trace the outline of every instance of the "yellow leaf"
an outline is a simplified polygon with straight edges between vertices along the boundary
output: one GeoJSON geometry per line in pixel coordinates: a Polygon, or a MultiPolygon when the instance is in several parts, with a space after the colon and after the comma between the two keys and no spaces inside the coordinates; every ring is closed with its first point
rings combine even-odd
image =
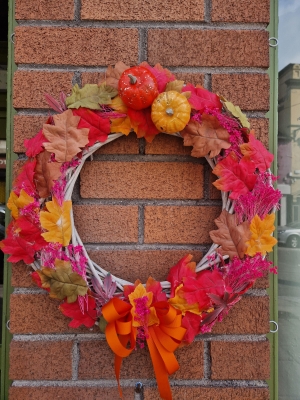
{"type": "Polygon", "coordinates": [[[120,118],[112,119],[111,123],[110,132],[113,133],[122,133],[126,135],[126,136],[130,133],[132,129],[131,122],[128,116],[124,118],[120,118]]]}
{"type": "Polygon", "coordinates": [[[248,247],[245,253],[251,256],[253,256],[257,253],[264,255],[268,252],[271,252],[273,247],[277,242],[275,238],[271,236],[273,231],[275,230],[274,222],[275,220],[275,214],[268,214],[262,221],[258,215],[253,218],[250,224],[250,228],[251,234],[250,240],[245,243],[248,247]]]}
{"type": "Polygon", "coordinates": [[[16,203],[17,203],[18,208],[21,209],[30,204],[34,202],[34,198],[32,196],[28,195],[26,191],[23,189],[22,189],[16,203]]]}
{"type": "Polygon", "coordinates": [[[71,223],[70,215],[72,206],[72,202],[69,200],[63,202],[61,207],[54,196],[53,200],[46,203],[46,207],[48,211],[42,211],[40,214],[40,218],[41,226],[49,232],[42,233],[42,235],[47,242],[58,242],[64,246],[68,245],[71,239],[72,230],[71,223]]]}
{"type": "Polygon", "coordinates": [[[12,191],[11,192],[9,198],[7,202],[7,206],[10,211],[11,209],[11,214],[14,219],[17,219],[18,217],[18,208],[17,203],[18,197],[16,193],[12,191]]]}
{"type": "Polygon", "coordinates": [[[150,307],[153,300],[153,293],[151,292],[147,292],[144,286],[140,283],[141,284],[138,284],[134,291],[128,296],[131,306],[132,304],[132,308],[131,312],[133,317],[132,325],[135,327],[138,327],[143,325],[140,316],[136,310],[136,302],[133,300],[139,299],[145,297],[147,297],[147,301],[145,305],[149,310],[150,312],[148,316],[147,326],[150,326],[155,324],[159,324],[159,320],[157,316],[156,311],[154,307],[150,307]]]}
{"type": "Polygon", "coordinates": [[[87,292],[88,289],[86,281],[78,274],[72,271],[72,268],[70,262],[57,259],[55,261],[55,269],[51,268],[43,268],[37,271],[41,279],[43,288],[50,288],[50,297],[56,298],[62,300],[66,298],[68,303],[71,303],[76,301],[78,295],[84,296],[87,292]]]}
{"type": "Polygon", "coordinates": [[[119,96],[116,96],[111,102],[108,106],[121,113],[127,113],[127,107],[124,102],[123,102],[119,96]]]}
{"type": "Polygon", "coordinates": [[[175,308],[181,311],[184,316],[187,311],[188,311],[197,315],[201,315],[202,311],[200,311],[198,303],[188,304],[186,300],[182,297],[181,297],[179,293],[180,289],[183,287],[183,283],[176,288],[174,297],[169,299],[168,302],[175,308]]]}
{"type": "Polygon", "coordinates": [[[243,127],[250,128],[250,124],[245,114],[243,113],[242,112],[239,106],[234,106],[231,102],[225,101],[224,104],[228,111],[230,111],[232,115],[239,119],[243,127]]]}
{"type": "Polygon", "coordinates": [[[184,81],[180,80],[176,80],[169,82],[166,86],[165,92],[166,91],[177,91],[177,92],[181,93],[184,83],[184,81]]]}

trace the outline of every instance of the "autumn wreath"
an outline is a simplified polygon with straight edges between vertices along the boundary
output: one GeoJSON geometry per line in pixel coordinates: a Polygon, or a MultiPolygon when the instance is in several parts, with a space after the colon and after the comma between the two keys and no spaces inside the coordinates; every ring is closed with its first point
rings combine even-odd
{"type": "Polygon", "coordinates": [[[7,236],[1,243],[2,252],[10,254],[9,261],[16,262],[22,260],[33,267],[32,277],[39,286],[48,291],[51,297],[61,300],[59,308],[63,314],[71,318],[70,327],[99,325],[115,355],[116,376],[119,382],[121,361],[137,347],[143,347],[147,342],[162,399],[172,399],[168,376],[179,368],[174,352],[178,346],[192,342],[196,334],[209,332],[216,321],[221,321],[228,311],[254,283],[260,277],[267,271],[275,272],[266,256],[277,241],[272,236],[275,214],[281,194],[273,188],[274,177],[269,170],[273,157],[256,138],[245,115],[235,106],[224,98],[197,86],[176,79],[172,73],[158,65],[152,67],[146,63],[130,68],[120,61],[115,67],[107,67],[105,82],[98,84],[88,84],[81,88],[76,84],[68,98],[62,92],[59,101],[46,94],[47,101],[58,114],[49,117],[47,122],[34,138],[25,141],[27,160],[15,181],[7,204],[13,218],[7,229],[7,236]],[[222,193],[222,212],[215,222],[218,229],[209,232],[214,245],[196,266],[189,254],[169,270],[166,281],[158,282],[151,278],[144,284],[137,280],[134,284],[112,275],[90,259],[74,225],[71,199],[74,185],[85,162],[98,148],[133,130],[150,142],[160,131],[183,137],[185,146],[193,146],[191,156],[206,158],[218,179],[213,183],[222,193]]]}

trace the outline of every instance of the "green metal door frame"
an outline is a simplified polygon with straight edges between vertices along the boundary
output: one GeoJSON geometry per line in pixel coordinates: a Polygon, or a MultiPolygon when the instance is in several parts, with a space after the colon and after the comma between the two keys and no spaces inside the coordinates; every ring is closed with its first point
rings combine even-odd
{"type": "MultiPolygon", "coordinates": [[[[12,80],[13,74],[16,68],[14,61],[14,52],[12,38],[15,26],[14,11],[14,0],[9,0],[8,23],[8,53],[7,76],[7,109],[6,132],[6,200],[9,192],[10,193],[12,180],[13,162],[16,158],[13,152],[13,117],[15,112],[12,105],[12,80]]],[[[2,337],[1,360],[1,387],[0,385],[1,400],[7,400],[10,383],[8,376],[9,370],[9,346],[12,336],[7,328],[10,312],[10,305],[9,301],[12,290],[11,283],[11,269],[7,262],[7,257],[5,257],[4,264],[3,290],[2,337]]],[[[6,226],[8,223],[10,218],[8,213],[6,213],[6,226]]]]}

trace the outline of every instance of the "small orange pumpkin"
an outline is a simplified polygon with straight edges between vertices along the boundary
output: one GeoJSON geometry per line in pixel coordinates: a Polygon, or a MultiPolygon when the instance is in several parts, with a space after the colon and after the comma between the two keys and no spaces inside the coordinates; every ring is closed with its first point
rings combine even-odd
{"type": "Polygon", "coordinates": [[[182,94],[176,91],[168,91],[160,94],[154,101],[152,105],[151,114],[151,118],[157,129],[161,132],[169,133],[173,133],[178,132],[184,129],[190,119],[191,107],[186,97],[182,94]]]}

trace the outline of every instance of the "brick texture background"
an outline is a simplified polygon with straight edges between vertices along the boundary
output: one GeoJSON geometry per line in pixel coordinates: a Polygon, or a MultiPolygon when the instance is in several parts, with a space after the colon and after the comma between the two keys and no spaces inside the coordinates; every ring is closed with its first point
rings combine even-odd
{"type": "MultiPolygon", "coordinates": [[[[73,84],[98,83],[104,76],[106,66],[120,60],[131,65],[147,60],[151,64],[158,62],[172,71],[178,78],[194,84],[200,84],[226,97],[245,111],[259,139],[268,146],[268,120],[264,117],[269,107],[269,80],[267,72],[269,60],[268,33],[266,29],[269,19],[269,0],[227,0],[191,0],[183,4],[180,0],[139,1],[135,0],[67,0],[60,2],[53,0],[16,0],[15,59],[17,66],[13,84],[13,104],[16,110],[14,121],[14,150],[21,158],[15,165],[15,170],[24,160],[24,139],[33,137],[42,127],[50,111],[43,97],[46,92],[58,97],[60,90],[69,94],[73,84]]],[[[161,134],[151,144],[131,134],[104,146],[94,154],[94,159],[85,165],[73,194],[76,225],[91,257],[104,268],[130,281],[140,278],[144,282],[150,274],[156,279],[164,280],[170,267],[189,252],[198,262],[210,246],[209,230],[214,229],[214,220],[219,214],[221,205],[220,194],[212,185],[213,177],[205,160],[190,157],[190,148],[184,147],[181,139],[161,134]]],[[[10,400],[49,400],[55,398],[74,400],[113,400],[118,398],[113,367],[113,355],[97,327],[74,329],[68,327],[69,320],[60,313],[57,302],[34,286],[29,275],[31,269],[22,263],[12,264],[12,284],[15,290],[11,297],[11,331],[13,335],[10,352],[10,400]]],[[[223,322],[215,326],[212,333],[200,336],[191,346],[179,349],[176,354],[182,368],[170,378],[174,400],[200,399],[223,400],[269,400],[269,391],[265,381],[269,375],[269,347],[266,335],[269,330],[269,300],[265,290],[268,281],[265,277],[231,310],[223,322]]],[[[134,385],[140,380],[144,385],[143,400],[159,399],[149,354],[145,351],[133,353],[123,364],[121,379],[125,400],[135,400],[134,385]]]]}

